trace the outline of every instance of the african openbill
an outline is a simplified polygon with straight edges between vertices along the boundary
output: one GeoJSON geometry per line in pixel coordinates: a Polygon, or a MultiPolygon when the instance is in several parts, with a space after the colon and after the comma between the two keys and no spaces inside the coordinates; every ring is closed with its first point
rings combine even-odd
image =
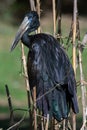
{"type": "Polygon", "coordinates": [[[29,35],[31,32],[36,30],[39,26],[40,25],[39,20],[38,14],[34,11],[32,11],[26,15],[17,33],[12,45],[11,50],[13,50],[18,43],[21,38],[22,43],[29,48],[29,51],[27,61],[27,69],[29,77],[29,80],[31,92],[32,92],[33,87],[36,86],[36,96],[37,100],[39,98],[41,99],[37,101],[37,105],[38,109],[42,111],[42,112],[45,117],[48,113],[50,114],[50,118],[53,116],[55,118],[59,121],[63,120],[63,119],[67,118],[71,107],[74,113],[78,113],[78,106],[76,94],[76,84],[74,72],[71,64],[64,50],[58,42],[54,37],[48,34],[42,33],[37,34],[33,35],[29,35]],[[41,95],[45,94],[44,95],[44,96],[41,95]],[[42,96],[42,98],[39,97],[42,96]]]}

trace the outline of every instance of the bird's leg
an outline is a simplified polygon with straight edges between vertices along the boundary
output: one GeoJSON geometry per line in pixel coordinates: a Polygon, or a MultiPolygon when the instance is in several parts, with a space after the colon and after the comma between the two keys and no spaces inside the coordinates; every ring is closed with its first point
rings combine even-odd
{"type": "Polygon", "coordinates": [[[29,35],[29,31],[27,30],[23,35],[21,39],[22,43],[29,48],[30,42],[29,35]]]}

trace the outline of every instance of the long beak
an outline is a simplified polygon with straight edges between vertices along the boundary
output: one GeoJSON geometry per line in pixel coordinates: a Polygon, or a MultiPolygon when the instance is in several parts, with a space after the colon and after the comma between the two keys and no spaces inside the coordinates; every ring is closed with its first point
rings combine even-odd
{"type": "Polygon", "coordinates": [[[11,50],[12,51],[16,46],[23,35],[26,30],[27,32],[27,28],[28,29],[30,25],[30,21],[27,16],[26,16],[20,26],[17,33],[16,34],[15,38],[12,43],[11,50]]]}

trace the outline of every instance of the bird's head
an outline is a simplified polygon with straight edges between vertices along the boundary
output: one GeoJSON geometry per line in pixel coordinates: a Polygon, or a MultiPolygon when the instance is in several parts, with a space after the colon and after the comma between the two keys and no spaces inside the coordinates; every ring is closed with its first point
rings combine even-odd
{"type": "Polygon", "coordinates": [[[11,47],[11,51],[15,48],[19,41],[22,37],[24,33],[28,30],[29,33],[34,31],[37,30],[40,25],[39,18],[39,17],[36,11],[31,11],[30,13],[26,14],[19,28],[14,40],[11,47]]]}

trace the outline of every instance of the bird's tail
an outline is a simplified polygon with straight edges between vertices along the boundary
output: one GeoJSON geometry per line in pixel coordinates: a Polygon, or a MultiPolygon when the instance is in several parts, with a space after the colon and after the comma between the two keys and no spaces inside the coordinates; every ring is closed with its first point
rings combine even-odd
{"type": "Polygon", "coordinates": [[[68,116],[68,114],[70,110],[70,104],[69,97],[67,97],[67,96],[66,92],[67,94],[66,90],[60,89],[61,90],[56,91],[58,90],[55,90],[53,95],[54,97],[53,96],[52,106],[53,114],[54,118],[55,118],[59,121],[60,121],[67,118],[68,116]]]}

